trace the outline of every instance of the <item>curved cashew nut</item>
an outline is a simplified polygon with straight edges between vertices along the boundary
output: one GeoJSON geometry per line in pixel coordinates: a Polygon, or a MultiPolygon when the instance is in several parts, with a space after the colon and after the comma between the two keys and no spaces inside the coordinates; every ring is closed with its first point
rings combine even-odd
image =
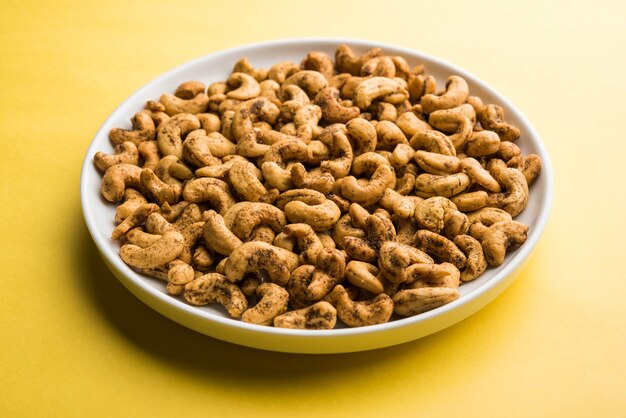
{"type": "Polygon", "coordinates": [[[385,191],[382,198],[378,202],[379,205],[385,209],[391,211],[399,217],[403,219],[413,218],[415,214],[416,209],[424,199],[417,196],[405,196],[388,187],[385,191]]]}
{"type": "Polygon", "coordinates": [[[325,195],[322,193],[314,190],[308,189],[294,189],[281,193],[278,197],[275,202],[275,206],[284,211],[286,204],[293,201],[300,201],[309,205],[315,205],[323,203],[326,199],[325,195]]]}
{"type": "Polygon", "coordinates": [[[146,231],[151,234],[162,235],[166,232],[171,230],[178,231],[178,230],[173,224],[167,221],[160,213],[156,212],[150,214],[146,219],[144,226],[146,231]]]}
{"type": "Polygon", "coordinates": [[[259,300],[257,304],[243,313],[242,318],[244,322],[260,325],[269,325],[273,324],[274,318],[286,312],[289,296],[286,290],[280,286],[272,283],[264,283],[256,288],[256,293],[259,300]]]}
{"type": "Polygon", "coordinates": [[[453,75],[447,78],[445,92],[441,95],[431,94],[427,94],[421,97],[420,102],[425,113],[431,113],[438,110],[453,108],[459,106],[465,102],[469,95],[469,88],[467,82],[460,76],[453,75]]]}
{"type": "Polygon", "coordinates": [[[160,209],[158,205],[149,203],[145,203],[137,207],[130,216],[126,217],[121,223],[114,228],[111,235],[111,239],[115,240],[122,237],[133,228],[145,222],[146,219],[151,213],[156,212],[160,209]]]}
{"type": "Polygon", "coordinates": [[[234,138],[238,141],[247,132],[253,129],[254,123],[260,120],[273,124],[276,122],[280,112],[279,108],[265,97],[258,97],[244,102],[236,108],[233,118],[231,130],[234,138]]]}
{"type": "Polygon", "coordinates": [[[227,260],[224,267],[224,272],[229,281],[234,282],[241,281],[246,273],[262,270],[267,271],[269,278],[275,283],[279,285],[284,285],[289,281],[290,275],[287,259],[279,248],[261,241],[254,241],[244,243],[232,251],[227,260]]]}
{"type": "Polygon", "coordinates": [[[284,209],[287,219],[293,223],[307,223],[316,231],[325,231],[331,228],[337,222],[341,215],[340,208],[332,201],[327,199],[319,204],[312,205],[299,201],[292,201],[286,204],[284,209]]]}
{"type": "Polygon", "coordinates": [[[488,190],[495,193],[499,193],[501,190],[499,183],[494,179],[490,173],[482,167],[478,161],[473,158],[469,157],[464,159],[460,162],[465,173],[467,173],[471,180],[476,183],[488,190]]]}
{"type": "Polygon", "coordinates": [[[335,179],[346,177],[350,171],[353,158],[353,153],[351,145],[346,135],[337,129],[332,135],[331,151],[333,159],[331,160],[323,161],[320,165],[320,169],[324,172],[332,174],[335,179]]]}
{"type": "Polygon", "coordinates": [[[295,63],[291,61],[284,61],[276,64],[271,67],[268,73],[268,78],[280,84],[284,84],[285,80],[292,75],[301,70],[299,66],[295,63]]]}
{"type": "Polygon", "coordinates": [[[302,61],[300,66],[304,70],[310,70],[319,72],[325,76],[328,79],[332,77],[334,72],[334,65],[332,59],[326,54],[322,52],[313,51],[308,53],[302,61]]]}
{"type": "Polygon", "coordinates": [[[379,56],[370,59],[363,64],[361,68],[360,75],[364,77],[371,76],[376,76],[383,77],[392,78],[396,76],[396,66],[394,62],[390,56],[379,56]]]}
{"type": "Polygon", "coordinates": [[[228,256],[238,247],[242,245],[242,241],[227,227],[222,216],[213,210],[208,210],[205,215],[206,221],[203,227],[204,229],[204,239],[208,248],[220,254],[228,256]]]}
{"type": "Polygon", "coordinates": [[[500,266],[504,261],[507,250],[511,247],[523,244],[527,240],[528,226],[516,221],[506,221],[502,222],[498,222],[490,226],[484,234],[482,238],[482,246],[487,263],[491,266],[500,266]]]}
{"type": "Polygon", "coordinates": [[[157,141],[147,141],[141,142],[137,148],[140,156],[143,161],[143,168],[149,168],[154,170],[160,158],[157,141]]]}
{"type": "Polygon", "coordinates": [[[321,241],[316,233],[309,224],[301,223],[293,223],[285,226],[282,232],[284,234],[288,237],[292,237],[296,239],[299,248],[301,252],[300,257],[301,264],[313,264],[316,259],[319,252],[324,249],[321,241]]]}
{"type": "Polygon", "coordinates": [[[383,156],[377,153],[373,152],[366,152],[356,157],[355,157],[352,163],[351,172],[354,176],[372,176],[380,165],[390,165],[389,160],[383,156]]]}
{"type": "Polygon", "coordinates": [[[429,114],[428,119],[429,124],[436,129],[445,133],[450,134],[458,131],[462,120],[466,118],[471,122],[472,128],[476,121],[476,113],[473,106],[467,103],[465,103],[453,108],[437,110],[429,114]]]}
{"type": "MultiPolygon", "coordinates": [[[[458,225],[458,217],[462,218],[460,222],[463,226],[459,228],[465,232],[469,227],[469,223],[466,216],[458,211],[456,205],[451,201],[444,197],[437,196],[425,200],[419,204],[415,211],[415,218],[421,227],[432,232],[438,233],[451,228],[451,225],[458,225]]],[[[443,236],[448,236],[444,232],[443,236]]]]}
{"type": "Polygon", "coordinates": [[[221,274],[215,273],[208,273],[197,278],[185,285],[184,292],[184,297],[188,303],[199,306],[214,303],[218,303],[224,306],[227,310],[230,316],[234,318],[241,318],[248,305],[247,299],[238,286],[228,281],[226,277],[221,274]]]}
{"type": "Polygon", "coordinates": [[[191,98],[187,99],[166,93],[160,96],[160,102],[164,105],[166,113],[170,116],[174,116],[181,113],[194,114],[202,113],[206,112],[209,106],[209,96],[203,92],[204,89],[191,98]]]}
{"type": "Polygon", "coordinates": [[[376,149],[390,151],[400,144],[409,145],[409,142],[400,128],[395,123],[385,120],[381,120],[376,124],[375,128],[377,136],[377,142],[376,149]]]}
{"type": "Polygon", "coordinates": [[[493,104],[492,104],[481,107],[477,112],[477,117],[482,127],[490,131],[497,133],[501,141],[516,141],[520,136],[520,130],[515,126],[507,123],[504,119],[504,109],[500,106],[493,104]]]}
{"type": "Polygon", "coordinates": [[[521,163],[520,170],[524,176],[527,182],[528,186],[531,186],[538,177],[541,171],[542,164],[541,159],[538,155],[534,154],[530,154],[523,158],[521,163]]]}
{"type": "Polygon", "coordinates": [[[301,329],[312,329],[316,330],[325,329],[334,329],[337,319],[337,311],[331,304],[325,301],[321,301],[312,305],[285,313],[274,318],[274,327],[282,328],[301,329]]]}
{"type": "Polygon", "coordinates": [[[305,143],[299,140],[283,140],[272,145],[265,154],[261,167],[264,176],[268,184],[276,188],[281,191],[286,191],[293,187],[291,179],[291,169],[287,169],[283,168],[287,161],[294,159],[302,161],[307,161],[309,154],[309,150],[305,143]]]}
{"type": "Polygon", "coordinates": [[[397,242],[390,241],[384,243],[381,247],[378,262],[379,267],[384,278],[392,283],[402,283],[408,281],[407,271],[406,269],[410,266],[417,263],[426,264],[434,264],[433,259],[426,253],[410,245],[404,244],[397,242]]]}
{"type": "Polygon", "coordinates": [[[383,54],[382,49],[378,48],[372,48],[360,56],[356,56],[352,50],[346,44],[341,44],[337,49],[335,55],[335,66],[338,73],[349,73],[353,75],[359,75],[363,64],[371,59],[383,54]]]}
{"type": "Polygon", "coordinates": [[[241,202],[232,206],[224,215],[225,225],[238,237],[244,240],[248,239],[251,235],[254,229],[261,225],[270,227],[275,233],[279,233],[286,225],[285,213],[271,204],[256,202],[241,202]]]}
{"type": "Polygon", "coordinates": [[[406,271],[407,283],[409,284],[409,288],[432,287],[458,288],[460,284],[460,271],[451,263],[445,262],[441,264],[423,264],[419,263],[409,266],[406,271]]]}
{"type": "Polygon", "coordinates": [[[377,267],[369,263],[360,261],[353,260],[348,263],[345,270],[346,279],[352,284],[357,287],[364,289],[375,295],[383,294],[384,290],[383,285],[377,277],[379,270],[377,267]]]}
{"type": "Polygon", "coordinates": [[[395,79],[383,77],[372,77],[365,79],[358,84],[355,90],[354,95],[355,105],[361,109],[366,109],[375,100],[380,100],[394,104],[399,104],[410,98],[407,89],[395,79]]]}
{"type": "Polygon", "coordinates": [[[323,298],[332,290],[334,286],[342,280],[344,276],[346,264],[345,257],[342,252],[336,249],[323,249],[317,252],[314,262],[315,269],[306,288],[306,293],[307,299],[315,301],[323,298]]]}
{"type": "MultiPolygon", "coordinates": [[[[212,166],[221,164],[221,161],[212,154],[210,143],[209,139],[204,129],[197,129],[189,133],[183,143],[181,156],[183,160],[197,167],[212,166]]],[[[219,135],[221,134],[213,133],[219,135]]]]}
{"type": "Polygon", "coordinates": [[[420,150],[415,152],[414,157],[415,162],[427,173],[443,176],[457,173],[462,170],[461,160],[455,156],[449,156],[420,150]]]}
{"type": "Polygon", "coordinates": [[[97,169],[103,173],[112,166],[118,164],[127,164],[138,165],[139,159],[139,153],[136,145],[130,141],[126,141],[119,145],[116,145],[114,154],[109,155],[100,151],[96,152],[93,161],[97,169]]]}
{"type": "Polygon", "coordinates": [[[410,144],[416,151],[423,150],[447,156],[456,156],[456,150],[453,143],[447,136],[440,132],[433,130],[424,130],[416,133],[410,140],[410,144]]]}
{"type": "Polygon", "coordinates": [[[133,244],[143,248],[149,247],[158,241],[163,236],[156,234],[151,234],[145,231],[140,227],[136,227],[125,234],[123,238],[123,244],[133,244]]]}
{"type": "Polygon", "coordinates": [[[385,294],[381,294],[368,301],[360,301],[356,302],[351,300],[345,288],[341,285],[337,285],[330,294],[330,300],[336,307],[339,319],[347,325],[352,327],[367,326],[388,322],[393,312],[394,306],[392,299],[385,294]]]}
{"type": "Polygon", "coordinates": [[[377,146],[377,130],[370,122],[362,118],[355,118],[346,123],[345,127],[352,142],[353,153],[355,157],[367,152],[372,152],[376,150],[377,146]]]}
{"type": "Polygon", "coordinates": [[[318,92],[314,99],[314,103],[320,107],[322,111],[322,117],[328,124],[339,123],[346,123],[358,117],[360,113],[359,108],[355,106],[349,107],[343,105],[340,100],[340,93],[338,89],[333,87],[326,87],[318,92]]]}
{"type": "Polygon", "coordinates": [[[138,112],[131,118],[132,128],[131,130],[116,128],[111,129],[109,133],[109,139],[113,145],[120,145],[128,140],[138,146],[141,142],[153,140],[155,137],[156,129],[155,124],[147,110],[143,110],[138,112]]]}
{"type": "Polygon", "coordinates": [[[341,195],[352,202],[358,203],[363,206],[367,207],[379,201],[383,196],[386,190],[395,180],[395,175],[393,169],[388,165],[379,165],[369,181],[364,185],[360,185],[355,177],[351,176],[344,178],[341,184],[341,195]]]}
{"type": "Polygon", "coordinates": [[[405,135],[407,138],[411,138],[419,132],[428,130],[432,130],[432,127],[427,123],[418,117],[415,113],[411,112],[405,112],[399,115],[395,123],[405,135]]]}
{"type": "Polygon", "coordinates": [[[483,208],[487,206],[489,202],[489,196],[486,191],[478,190],[480,191],[462,193],[452,197],[450,199],[457,207],[458,211],[465,212],[475,211],[483,208]]]}
{"type": "Polygon", "coordinates": [[[460,294],[458,289],[454,288],[438,287],[421,287],[414,289],[409,289],[401,290],[393,296],[394,310],[395,313],[402,316],[413,316],[431,310],[449,303],[459,298],[460,294]]]}
{"type": "Polygon", "coordinates": [[[497,178],[507,192],[494,194],[489,197],[489,206],[494,206],[503,209],[515,217],[524,210],[528,202],[529,193],[528,189],[528,185],[524,176],[519,170],[512,168],[506,168],[497,178]]]}
{"type": "Polygon", "coordinates": [[[468,235],[457,235],[453,241],[461,251],[463,251],[467,258],[467,263],[465,268],[460,272],[460,280],[463,282],[471,281],[480,276],[487,269],[487,264],[481,243],[474,238],[468,235]]]}
{"type": "Polygon", "coordinates": [[[409,145],[405,144],[399,144],[394,148],[389,160],[389,161],[394,169],[398,170],[404,167],[408,164],[414,159],[416,151],[409,145]]]}
{"type": "Polygon", "coordinates": [[[354,236],[348,236],[343,237],[340,244],[350,258],[361,261],[364,261],[369,263],[373,263],[377,260],[378,254],[375,248],[365,239],[354,236]]]}
{"type": "MultiPolygon", "coordinates": [[[[426,76],[420,73],[417,74],[413,71],[408,78],[408,87],[410,95],[410,100],[414,102],[419,103],[420,99],[425,95],[435,93],[437,89],[437,84],[435,79],[432,75],[426,76]]],[[[420,71],[423,72],[423,65],[420,71]]]]}
{"type": "Polygon", "coordinates": [[[258,81],[252,76],[242,72],[235,72],[230,75],[227,80],[227,86],[232,89],[226,93],[226,98],[242,101],[249,100],[259,96],[261,92],[261,89],[258,81]]]}
{"type": "Polygon", "coordinates": [[[316,270],[315,266],[307,264],[305,264],[298,267],[292,271],[290,279],[285,287],[290,297],[289,303],[293,309],[297,309],[304,308],[311,305],[314,301],[309,295],[307,291],[310,283],[316,270]]]}
{"type": "Polygon", "coordinates": [[[120,256],[124,262],[130,266],[142,269],[148,269],[162,266],[177,258],[182,252],[184,248],[184,238],[182,234],[173,230],[171,230],[164,233],[162,237],[151,246],[144,248],[131,244],[125,244],[120,249],[120,256]]]}
{"type": "Polygon", "coordinates": [[[273,201],[278,195],[276,188],[269,192],[260,181],[257,174],[256,167],[250,162],[242,160],[235,160],[228,173],[229,180],[234,190],[243,200],[255,202],[264,202],[273,201]]]}
{"type": "Polygon", "coordinates": [[[317,93],[328,85],[327,79],[320,73],[316,71],[306,70],[301,70],[288,77],[281,86],[281,90],[283,90],[290,85],[296,85],[306,92],[309,98],[313,98],[317,93]]]}
{"type": "Polygon", "coordinates": [[[144,204],[148,203],[144,196],[136,190],[131,188],[126,188],[123,195],[124,202],[117,207],[116,210],[115,220],[116,224],[120,223],[129,216],[131,216],[136,209],[140,206],[144,204]]]}
{"type": "Polygon", "coordinates": [[[396,237],[396,233],[395,228],[387,212],[379,208],[373,215],[368,216],[365,228],[367,240],[370,245],[378,251],[385,242],[394,241],[396,237]]]}
{"type": "Polygon", "coordinates": [[[465,255],[453,242],[441,235],[427,230],[419,230],[415,235],[414,239],[416,247],[436,259],[442,262],[449,262],[459,269],[463,269],[467,263],[467,259],[465,255]]]}
{"type": "Polygon", "coordinates": [[[159,126],[157,134],[157,142],[159,150],[162,155],[174,155],[180,158],[182,157],[183,145],[182,137],[191,131],[201,127],[199,120],[194,115],[186,113],[179,113],[164,122],[159,126]]]}
{"type": "Polygon", "coordinates": [[[336,245],[341,245],[344,237],[349,236],[364,239],[365,237],[365,233],[362,229],[356,228],[352,225],[352,220],[349,214],[344,214],[333,227],[332,238],[336,245]]]}
{"type": "Polygon", "coordinates": [[[288,121],[292,121],[297,111],[302,107],[310,103],[310,100],[306,92],[296,85],[288,85],[281,92],[283,101],[280,105],[280,114],[282,119],[288,121]]]}
{"type": "Polygon", "coordinates": [[[207,202],[221,214],[223,214],[232,206],[237,202],[232,196],[228,184],[218,179],[206,177],[200,177],[187,182],[183,190],[183,196],[185,200],[194,203],[203,202],[207,202]]]}
{"type": "Polygon", "coordinates": [[[188,264],[191,264],[193,259],[193,248],[196,244],[199,239],[203,237],[203,231],[204,221],[200,221],[187,226],[184,229],[180,229],[181,234],[183,235],[184,243],[183,250],[177,258],[188,264]]]}
{"type": "Polygon", "coordinates": [[[463,173],[450,174],[452,175],[441,176],[429,174],[421,174],[416,178],[415,185],[415,195],[426,198],[437,196],[450,197],[460,193],[469,187],[470,183],[470,179],[468,175],[463,173]]]}
{"type": "Polygon", "coordinates": [[[244,57],[235,63],[232,73],[240,72],[241,73],[245,73],[254,77],[256,81],[262,82],[267,78],[268,74],[268,70],[264,69],[258,69],[253,67],[250,63],[248,59],[244,57]]]}
{"type": "Polygon", "coordinates": [[[464,145],[464,153],[470,157],[480,157],[494,154],[499,150],[499,146],[501,142],[497,133],[487,130],[472,132],[464,145]]]}
{"type": "Polygon", "coordinates": [[[109,167],[102,178],[101,187],[101,194],[108,202],[116,202],[122,200],[127,187],[138,189],[140,188],[140,177],[142,170],[141,168],[135,165],[123,163],[125,164],[119,164],[109,167]]]}
{"type": "Polygon", "coordinates": [[[469,213],[467,214],[470,225],[469,234],[476,239],[480,241],[488,227],[498,222],[509,221],[513,219],[509,213],[501,209],[497,208],[486,207],[469,213]]]}
{"type": "Polygon", "coordinates": [[[322,111],[319,106],[312,104],[302,106],[302,107],[296,111],[293,122],[296,128],[296,136],[306,143],[308,144],[311,140],[317,137],[322,128],[317,125],[322,117],[322,111]]]}
{"type": "Polygon", "coordinates": [[[334,187],[335,180],[331,173],[324,173],[319,169],[308,172],[302,163],[296,163],[290,167],[291,179],[294,186],[303,189],[308,189],[319,192],[324,194],[331,193],[334,187]]]}

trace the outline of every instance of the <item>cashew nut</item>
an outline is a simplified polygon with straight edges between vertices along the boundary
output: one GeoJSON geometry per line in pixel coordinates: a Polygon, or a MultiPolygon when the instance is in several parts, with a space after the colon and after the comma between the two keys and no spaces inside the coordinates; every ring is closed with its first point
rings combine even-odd
{"type": "Polygon", "coordinates": [[[280,328],[303,329],[312,329],[316,330],[325,329],[334,329],[337,319],[337,310],[329,303],[325,301],[320,301],[310,306],[285,313],[274,318],[274,326],[280,328]]]}
{"type": "Polygon", "coordinates": [[[132,129],[128,130],[117,128],[110,129],[109,138],[113,145],[120,145],[127,141],[133,142],[137,147],[141,142],[154,140],[156,130],[154,122],[147,111],[144,110],[136,113],[131,119],[132,129]]]}
{"type": "Polygon", "coordinates": [[[214,303],[218,303],[224,306],[227,310],[230,316],[234,318],[240,318],[248,306],[247,299],[238,286],[228,281],[226,277],[217,273],[208,273],[197,278],[185,285],[184,292],[184,296],[187,301],[194,305],[204,305],[214,303]]]}
{"type": "Polygon", "coordinates": [[[140,188],[140,177],[142,170],[140,167],[130,164],[126,164],[122,163],[109,167],[102,178],[101,189],[101,194],[108,202],[116,202],[122,200],[127,187],[138,189],[140,188]]]}
{"type": "Polygon", "coordinates": [[[331,229],[334,224],[338,221],[341,215],[341,211],[333,201],[327,199],[319,204],[310,205],[304,202],[298,201],[292,201],[286,204],[284,209],[287,219],[293,223],[307,223],[316,231],[325,231],[331,229]]]}
{"type": "Polygon", "coordinates": [[[125,263],[133,267],[144,269],[154,268],[162,266],[178,257],[184,248],[184,239],[181,233],[171,230],[164,233],[162,237],[151,246],[144,248],[131,244],[122,245],[120,249],[120,256],[125,263]]]}
{"type": "Polygon", "coordinates": [[[482,246],[487,263],[491,266],[500,266],[504,261],[507,250],[512,247],[523,244],[527,240],[528,226],[516,221],[506,221],[502,222],[498,222],[490,226],[485,232],[482,238],[482,246]]]}
{"type": "Polygon", "coordinates": [[[354,95],[355,105],[361,109],[366,109],[375,100],[381,100],[389,103],[396,104],[402,103],[409,98],[408,90],[400,83],[396,79],[383,77],[372,77],[365,79],[359,83],[355,90],[354,95]]]}
{"type": "Polygon", "coordinates": [[[466,265],[467,259],[465,255],[453,242],[441,235],[427,230],[419,230],[415,235],[414,242],[416,247],[441,262],[449,262],[459,269],[463,269],[466,265]]]}
{"type": "Polygon", "coordinates": [[[213,210],[209,210],[206,215],[206,221],[204,225],[204,239],[207,246],[211,249],[220,254],[228,256],[233,250],[242,245],[242,241],[228,229],[222,216],[213,210]]]}
{"type": "Polygon", "coordinates": [[[449,303],[459,298],[460,294],[458,289],[454,288],[438,287],[420,287],[420,288],[400,290],[393,296],[394,310],[395,313],[402,316],[413,316],[431,310],[449,303]]]}
{"type": "Polygon", "coordinates": [[[368,326],[388,322],[394,310],[394,304],[391,298],[385,294],[380,294],[371,300],[363,301],[355,301],[351,300],[345,288],[341,285],[337,285],[330,294],[330,301],[336,306],[338,318],[347,325],[351,327],[368,326]]]}
{"type": "Polygon", "coordinates": [[[201,127],[199,120],[194,115],[187,113],[178,113],[159,126],[157,134],[157,142],[159,150],[162,155],[174,155],[180,158],[182,157],[183,145],[183,141],[182,137],[191,131],[201,127]]]}
{"type": "Polygon", "coordinates": [[[273,324],[274,318],[284,313],[287,309],[289,295],[286,290],[282,287],[273,283],[264,283],[256,288],[257,297],[260,299],[254,307],[250,308],[243,313],[242,318],[244,322],[260,325],[269,325],[273,324]]]}
{"type": "Polygon", "coordinates": [[[453,241],[457,246],[467,256],[467,263],[465,268],[461,271],[460,280],[463,282],[471,281],[480,276],[487,269],[487,264],[481,243],[474,238],[468,235],[457,235],[453,241]]]}
{"type": "Polygon", "coordinates": [[[466,81],[461,77],[453,75],[447,79],[445,92],[441,95],[431,94],[427,94],[421,97],[420,102],[424,111],[428,114],[438,110],[453,108],[459,106],[465,102],[469,95],[469,88],[466,81]]]}
{"type": "Polygon", "coordinates": [[[224,272],[227,278],[232,282],[236,282],[241,281],[246,273],[264,270],[268,273],[269,278],[275,283],[279,285],[284,285],[289,281],[290,273],[287,260],[278,247],[259,241],[253,241],[244,243],[232,251],[227,260],[224,267],[224,272]]]}

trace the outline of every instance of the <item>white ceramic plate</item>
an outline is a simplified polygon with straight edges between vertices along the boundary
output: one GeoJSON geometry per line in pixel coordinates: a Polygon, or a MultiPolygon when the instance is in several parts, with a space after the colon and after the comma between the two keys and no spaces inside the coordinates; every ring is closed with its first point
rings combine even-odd
{"type": "Polygon", "coordinates": [[[246,346],[277,351],[300,353],[334,353],[359,351],[389,346],[417,339],[451,326],[474,313],[491,301],[512,282],[537,243],[546,223],[551,205],[553,190],[552,168],[545,148],[539,136],[530,123],[514,105],[488,85],[460,68],[434,57],[412,50],[370,41],[347,39],[295,39],[264,43],[230,49],[203,57],[178,67],[155,79],[133,94],[116,109],[97,133],[86,154],[81,175],[81,198],[84,217],[89,230],[104,260],[116,277],[143,302],[167,317],[187,327],[215,338],[246,346]],[[108,131],[114,127],[130,127],[129,121],[133,114],[142,109],[146,100],[157,100],[163,92],[173,92],[180,83],[189,80],[198,80],[207,84],[227,78],[235,62],[242,57],[247,57],[253,66],[267,68],[280,61],[288,60],[299,62],[309,51],[323,51],[332,56],[340,43],[346,43],[358,54],[374,47],[382,47],[386,54],[403,56],[412,66],[421,63],[442,84],[448,75],[457,74],[468,80],[471,94],[479,96],[487,103],[497,103],[505,109],[508,121],[520,127],[522,136],[517,143],[525,154],[535,153],[541,156],[543,163],[542,174],[532,187],[528,206],[517,219],[530,227],[528,238],[524,245],[507,255],[505,263],[498,268],[490,269],[475,281],[461,285],[461,297],[453,302],[420,315],[369,327],[336,329],[324,331],[280,329],[249,324],[228,318],[221,306],[196,307],[186,304],[183,299],[166,295],[163,282],[137,274],[121,261],[118,255],[119,245],[108,238],[114,226],[114,205],[108,203],[99,195],[101,176],[93,166],[93,156],[98,150],[111,153],[113,149],[108,139],[108,131]]]}

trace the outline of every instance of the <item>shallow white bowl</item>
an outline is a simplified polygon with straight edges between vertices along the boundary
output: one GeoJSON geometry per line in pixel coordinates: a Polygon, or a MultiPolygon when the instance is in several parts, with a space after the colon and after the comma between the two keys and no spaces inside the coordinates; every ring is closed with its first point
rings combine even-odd
{"type": "Polygon", "coordinates": [[[296,39],[270,42],[235,48],[203,57],[176,68],[152,81],[133,94],[117,108],[98,131],[86,154],[81,175],[81,198],[84,217],[89,230],[105,262],[117,278],[137,297],[158,312],[187,327],[215,338],[246,346],[277,351],[299,353],[335,353],[361,351],[394,345],[420,338],[455,324],[482,308],[512,283],[539,240],[547,220],[553,196],[553,175],[549,158],[539,136],[530,123],[514,105],[488,85],[460,68],[441,60],[414,50],[369,41],[333,38],[329,39],[296,39]],[[173,92],[180,83],[189,80],[198,80],[207,84],[227,78],[235,62],[242,57],[247,57],[253,66],[267,68],[278,62],[288,60],[299,62],[310,51],[323,51],[332,56],[340,43],[347,43],[358,55],[371,47],[382,47],[386,54],[403,56],[412,65],[423,63],[428,73],[434,75],[441,84],[451,74],[461,75],[468,81],[471,94],[479,96],[487,103],[497,103],[505,109],[507,120],[521,128],[522,136],[517,143],[525,154],[536,153],[542,158],[543,168],[540,177],[532,187],[528,207],[516,219],[530,226],[528,238],[524,245],[507,255],[505,263],[498,268],[490,269],[475,281],[462,285],[460,298],[449,304],[417,316],[397,320],[384,324],[359,328],[346,328],[323,331],[282,329],[253,325],[229,318],[220,306],[195,307],[165,293],[164,282],[137,274],[120,260],[118,243],[109,239],[114,223],[115,206],[106,202],[100,195],[101,176],[93,166],[93,156],[98,151],[113,152],[108,137],[109,130],[114,127],[130,127],[130,119],[134,113],[142,109],[146,100],[157,100],[163,92],[173,92]]]}

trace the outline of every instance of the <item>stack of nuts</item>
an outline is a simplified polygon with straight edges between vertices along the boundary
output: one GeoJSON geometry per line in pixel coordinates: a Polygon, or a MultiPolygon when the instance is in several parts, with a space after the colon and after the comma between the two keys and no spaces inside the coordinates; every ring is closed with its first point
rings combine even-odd
{"type": "Polygon", "coordinates": [[[416,315],[458,299],[460,284],[476,279],[490,266],[501,266],[508,248],[524,244],[529,227],[512,219],[525,209],[530,187],[540,173],[541,161],[537,155],[523,156],[516,143],[521,131],[504,120],[503,108],[470,95],[465,79],[452,74],[441,91],[421,64],[411,69],[404,57],[387,55],[377,47],[357,57],[347,45],[340,45],[333,60],[323,52],[311,52],[299,63],[279,62],[268,70],[255,68],[244,58],[238,61],[227,80],[206,85],[197,81],[184,82],[171,94],[164,94],[132,117],[132,130],[112,129],[109,136],[116,152],[110,156],[99,151],[94,158],[95,167],[103,173],[101,192],[106,201],[118,204],[112,238],[121,242],[120,257],[139,273],[167,281],[166,290],[194,305],[222,304],[230,316],[254,324],[303,329],[333,329],[338,319],[349,328],[384,323],[392,318],[416,315]]]}

